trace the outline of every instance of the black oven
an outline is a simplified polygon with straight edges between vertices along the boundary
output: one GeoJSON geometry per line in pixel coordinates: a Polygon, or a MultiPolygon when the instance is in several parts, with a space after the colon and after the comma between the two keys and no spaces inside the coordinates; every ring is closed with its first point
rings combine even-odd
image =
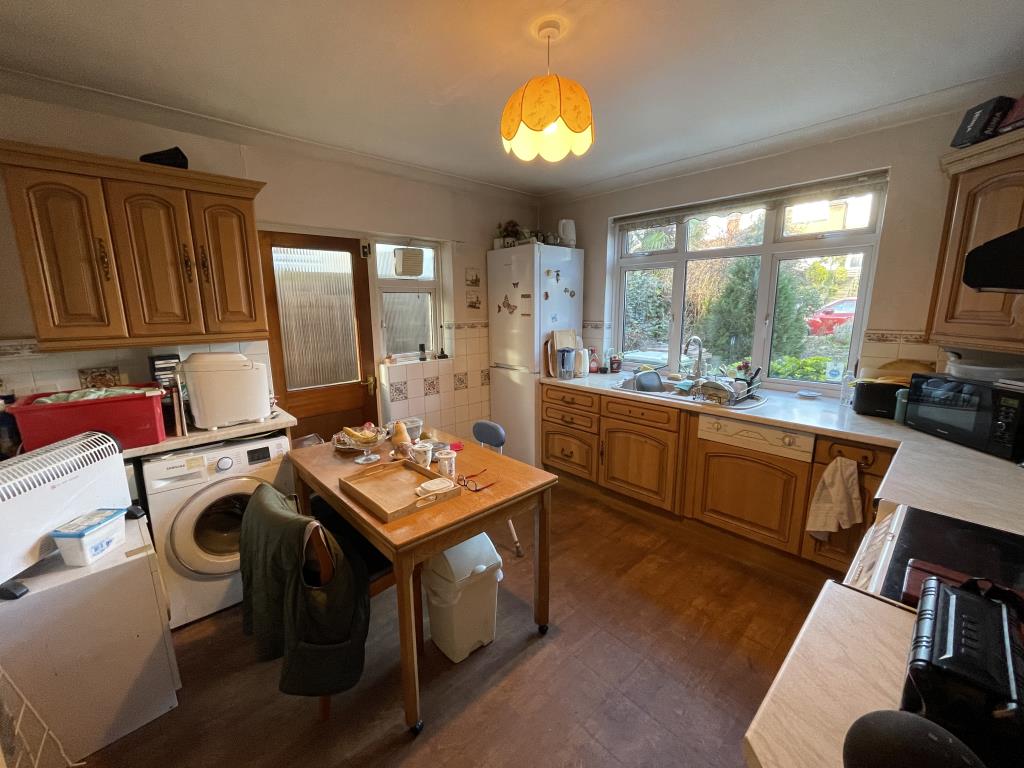
{"type": "Polygon", "coordinates": [[[978,381],[937,374],[914,374],[912,377],[905,420],[906,426],[994,455],[1019,462],[1024,460],[1024,430],[1020,429],[1024,407],[1024,394],[999,388],[991,382],[978,381]]]}

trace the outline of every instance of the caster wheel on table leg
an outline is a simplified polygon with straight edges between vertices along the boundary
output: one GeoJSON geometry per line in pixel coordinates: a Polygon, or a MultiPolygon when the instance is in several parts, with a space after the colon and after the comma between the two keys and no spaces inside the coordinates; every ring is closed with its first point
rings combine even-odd
{"type": "Polygon", "coordinates": [[[424,721],[420,720],[413,725],[409,728],[410,733],[415,737],[419,735],[422,731],[424,727],[424,721]]]}
{"type": "Polygon", "coordinates": [[[548,625],[546,624],[541,624],[543,625],[538,625],[538,633],[542,636],[547,634],[548,630],[548,625]]]}

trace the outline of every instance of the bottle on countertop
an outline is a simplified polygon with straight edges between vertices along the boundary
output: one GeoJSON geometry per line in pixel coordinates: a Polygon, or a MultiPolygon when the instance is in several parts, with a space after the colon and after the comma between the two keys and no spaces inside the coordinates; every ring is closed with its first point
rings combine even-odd
{"type": "Polygon", "coordinates": [[[854,391],[855,376],[852,372],[848,371],[843,375],[841,382],[840,401],[840,406],[852,406],[854,391]]]}
{"type": "Polygon", "coordinates": [[[596,348],[590,348],[589,351],[590,354],[589,359],[589,369],[590,373],[598,373],[600,366],[600,362],[596,352],[596,348]]]}

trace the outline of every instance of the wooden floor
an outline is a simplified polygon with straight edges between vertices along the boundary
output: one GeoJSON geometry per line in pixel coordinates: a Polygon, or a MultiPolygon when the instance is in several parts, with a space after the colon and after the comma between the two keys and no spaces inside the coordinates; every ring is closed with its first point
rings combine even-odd
{"type": "Polygon", "coordinates": [[[331,722],[316,721],[316,700],[283,695],[277,691],[278,662],[254,663],[252,641],[242,635],[237,607],[175,632],[175,640],[183,683],[178,708],[88,759],[89,766],[244,766],[431,766],[660,766],[742,766],[741,738],[826,576],[815,570],[781,577],[770,563],[753,566],[725,558],[722,547],[686,533],[699,523],[669,534],[598,503],[556,488],[552,554],[552,629],[540,639],[532,622],[531,524],[523,519],[517,526],[527,554],[515,559],[504,526],[491,532],[505,561],[496,642],[455,666],[429,642],[420,668],[425,731],[413,740],[402,724],[398,644],[393,589],[374,598],[364,677],[355,689],[335,697],[331,722]]]}

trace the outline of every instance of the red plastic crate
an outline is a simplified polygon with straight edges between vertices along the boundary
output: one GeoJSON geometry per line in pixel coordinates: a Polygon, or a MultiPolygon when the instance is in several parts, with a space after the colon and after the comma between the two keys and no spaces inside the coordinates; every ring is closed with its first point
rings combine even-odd
{"type": "MultiPolygon", "coordinates": [[[[93,430],[105,432],[115,437],[124,449],[139,447],[161,442],[166,438],[160,395],[133,394],[90,400],[85,400],[63,403],[35,404],[35,400],[55,393],[37,393],[20,398],[6,409],[15,418],[23,443],[23,451],[29,451],[84,432],[93,430]]],[[[137,384],[132,386],[159,389],[157,384],[137,384]]]]}

